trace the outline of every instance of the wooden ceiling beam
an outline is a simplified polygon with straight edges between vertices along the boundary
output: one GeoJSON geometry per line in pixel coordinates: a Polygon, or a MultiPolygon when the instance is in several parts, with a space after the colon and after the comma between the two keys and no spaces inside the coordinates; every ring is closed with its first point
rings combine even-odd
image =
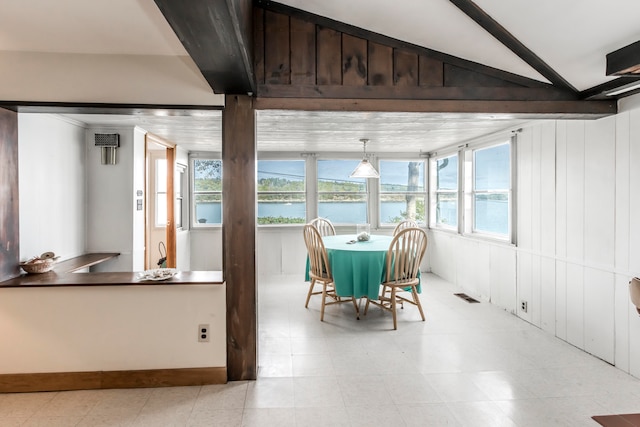
{"type": "Polygon", "coordinates": [[[215,93],[236,94],[255,93],[255,80],[252,61],[252,0],[226,0],[222,1],[194,0],[187,2],[168,0],[154,0],[156,4],[215,93]]]}
{"type": "Polygon", "coordinates": [[[635,83],[640,83],[640,77],[623,76],[585,90],[579,93],[581,99],[591,100],[606,99],[617,99],[635,94],[640,92],[640,88],[628,91],[611,96],[606,94],[615,91],[625,86],[635,83]]]}
{"type": "Polygon", "coordinates": [[[341,99],[319,98],[312,99],[298,98],[257,98],[254,104],[255,110],[269,110],[274,109],[316,111],[354,111],[377,112],[407,112],[440,113],[445,114],[451,119],[466,117],[472,117],[490,119],[509,119],[518,118],[530,120],[537,119],[595,119],[615,114],[617,110],[617,104],[615,100],[605,101],[577,101],[573,100],[553,101],[463,100],[439,100],[341,99]]]}
{"type": "Polygon", "coordinates": [[[258,84],[258,97],[295,98],[321,98],[344,99],[396,99],[419,100],[467,100],[471,101],[494,100],[529,101],[541,101],[578,100],[573,94],[551,88],[495,87],[438,87],[416,86],[377,86],[321,85],[296,85],[258,84]]]}
{"type": "Polygon", "coordinates": [[[212,117],[217,117],[220,110],[225,109],[221,106],[193,105],[130,104],[85,103],[62,102],[0,101],[0,108],[3,108],[21,113],[78,114],[106,114],[140,116],[158,116],[156,115],[171,117],[177,116],[212,117]]]}
{"type": "Polygon", "coordinates": [[[503,44],[558,88],[577,93],[577,89],[573,86],[532,51],[529,49],[514,36],[471,0],[450,0],[450,2],[456,6],[469,17],[503,44]]]}

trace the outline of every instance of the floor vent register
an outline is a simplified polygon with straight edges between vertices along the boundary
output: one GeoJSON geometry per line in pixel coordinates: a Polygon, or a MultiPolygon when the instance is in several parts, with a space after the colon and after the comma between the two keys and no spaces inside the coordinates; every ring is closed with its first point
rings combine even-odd
{"type": "Polygon", "coordinates": [[[468,302],[469,303],[479,303],[479,301],[471,297],[464,293],[454,293],[454,295],[468,302]]]}

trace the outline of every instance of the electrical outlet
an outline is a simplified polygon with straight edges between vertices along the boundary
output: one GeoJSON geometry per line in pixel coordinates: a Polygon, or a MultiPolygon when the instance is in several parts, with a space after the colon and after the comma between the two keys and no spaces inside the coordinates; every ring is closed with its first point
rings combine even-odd
{"type": "Polygon", "coordinates": [[[198,325],[198,341],[201,342],[209,342],[210,340],[210,328],[209,324],[202,324],[198,325]]]}
{"type": "Polygon", "coordinates": [[[521,301],[521,311],[524,311],[522,312],[527,313],[528,308],[528,304],[527,301],[523,301],[525,300],[521,301]]]}

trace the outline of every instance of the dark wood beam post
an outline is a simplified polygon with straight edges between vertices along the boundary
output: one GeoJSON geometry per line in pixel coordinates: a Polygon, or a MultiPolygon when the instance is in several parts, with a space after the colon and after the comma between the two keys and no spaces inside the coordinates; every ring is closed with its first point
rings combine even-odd
{"type": "Polygon", "coordinates": [[[252,0],[191,0],[187,2],[168,0],[155,0],[156,4],[215,93],[236,94],[244,94],[255,91],[255,81],[252,61],[252,0]]]}
{"type": "Polygon", "coordinates": [[[223,268],[227,291],[227,371],[229,380],[253,380],[257,378],[257,349],[256,256],[256,159],[255,116],[252,97],[244,95],[226,95],[225,100],[225,109],[222,116],[223,209],[223,268]]]}

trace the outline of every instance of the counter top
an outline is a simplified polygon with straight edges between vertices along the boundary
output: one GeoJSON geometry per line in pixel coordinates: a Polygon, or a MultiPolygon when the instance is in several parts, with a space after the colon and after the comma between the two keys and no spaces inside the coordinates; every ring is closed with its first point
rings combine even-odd
{"type": "Polygon", "coordinates": [[[70,273],[66,272],[60,273],[54,270],[46,273],[36,274],[24,274],[20,276],[0,283],[0,288],[39,287],[60,287],[79,286],[83,287],[98,286],[165,285],[191,285],[224,284],[222,271],[181,271],[173,277],[162,281],[144,281],[139,279],[139,272],[105,272],[83,273],[70,273]]]}

